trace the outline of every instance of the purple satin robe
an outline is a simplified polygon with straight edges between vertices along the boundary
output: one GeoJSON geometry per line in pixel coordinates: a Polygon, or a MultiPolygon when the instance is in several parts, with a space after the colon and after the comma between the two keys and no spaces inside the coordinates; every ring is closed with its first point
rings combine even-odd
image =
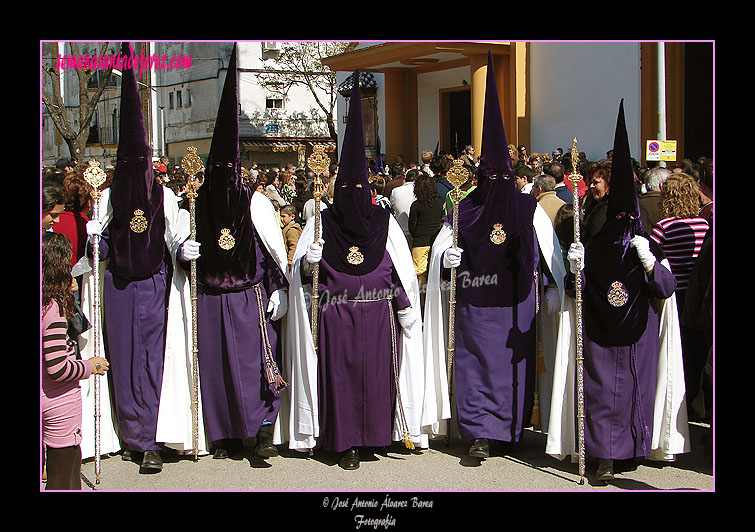
{"type": "MultiPolygon", "coordinates": [[[[586,453],[589,457],[621,460],[650,455],[651,447],[658,352],[659,316],[651,302],[648,313],[646,329],[639,341],[627,346],[607,346],[598,344],[584,334],[583,354],[584,358],[585,442],[586,453]]],[[[673,276],[668,269],[656,262],[652,281],[647,282],[644,292],[646,297],[665,299],[673,294],[675,283],[673,276]]],[[[585,314],[591,311],[586,304],[583,310],[585,314]]]]}
{"type": "MultiPolygon", "coordinates": [[[[492,278],[476,277],[465,272],[464,254],[461,265],[457,272],[457,299],[455,311],[455,342],[454,365],[455,393],[459,434],[466,441],[482,438],[508,442],[518,442],[524,428],[530,424],[534,397],[536,337],[536,294],[534,272],[537,268],[540,255],[534,227],[532,231],[534,259],[529,268],[533,286],[525,300],[511,306],[474,306],[465,297],[466,290],[477,292],[485,290],[486,283],[494,282],[492,278]]],[[[506,271],[498,271],[495,280],[499,289],[510,292],[515,278],[506,271]]],[[[451,270],[443,270],[445,277],[451,270]]]]}
{"type": "Polygon", "coordinates": [[[171,276],[171,269],[165,261],[160,271],[143,280],[127,281],[107,269],[104,274],[103,291],[103,334],[110,365],[108,376],[112,385],[112,398],[119,439],[124,449],[141,452],[161,449],[155,440],[162,383],[165,343],[165,330],[167,318],[167,291],[171,276]]]}
{"type": "Polygon", "coordinates": [[[319,267],[320,310],[318,336],[318,388],[320,423],[320,441],[324,449],[336,452],[359,446],[387,446],[391,444],[396,392],[393,367],[393,343],[391,337],[391,313],[393,318],[397,354],[400,358],[400,327],[395,312],[411,305],[399,281],[389,255],[386,251],[383,258],[375,270],[365,275],[350,275],[335,271],[323,258],[319,267]],[[358,302],[346,301],[353,299],[363,300],[358,302]]]}
{"type": "Polygon", "coordinates": [[[260,284],[262,299],[262,311],[265,316],[265,325],[276,364],[281,365],[280,332],[280,321],[271,322],[266,312],[270,296],[274,291],[288,286],[285,276],[262,244],[258,233],[254,229],[255,262],[249,276],[252,282],[246,290],[208,293],[198,286],[198,352],[202,405],[206,435],[210,441],[235,438],[244,439],[255,437],[264,420],[273,423],[278,415],[281,395],[272,393],[265,377],[264,353],[260,325],[259,305],[253,285],[260,284]]]}

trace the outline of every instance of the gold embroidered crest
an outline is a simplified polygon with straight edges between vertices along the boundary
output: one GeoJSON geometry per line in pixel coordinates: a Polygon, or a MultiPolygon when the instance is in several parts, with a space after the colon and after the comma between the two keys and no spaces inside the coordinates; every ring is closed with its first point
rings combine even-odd
{"type": "Polygon", "coordinates": [[[147,219],[144,216],[144,211],[138,209],[134,211],[134,216],[131,220],[129,225],[132,231],[136,233],[142,233],[147,229],[148,223],[147,219]]]}
{"type": "Polygon", "coordinates": [[[613,306],[618,308],[624,306],[628,302],[629,296],[628,292],[623,284],[619,281],[614,281],[611,285],[607,295],[607,299],[609,303],[613,306]]]}
{"type": "Polygon", "coordinates": [[[350,253],[347,256],[347,260],[350,264],[355,265],[361,264],[364,259],[363,255],[359,252],[359,248],[355,246],[349,248],[350,253]]]}
{"type": "Polygon", "coordinates": [[[229,250],[234,247],[235,243],[235,239],[230,233],[230,229],[224,227],[221,231],[221,235],[218,241],[220,247],[225,250],[229,250]]]}
{"type": "Polygon", "coordinates": [[[506,238],[506,234],[502,227],[502,224],[496,222],[493,226],[490,236],[490,241],[495,245],[499,245],[503,243],[506,238]]]}

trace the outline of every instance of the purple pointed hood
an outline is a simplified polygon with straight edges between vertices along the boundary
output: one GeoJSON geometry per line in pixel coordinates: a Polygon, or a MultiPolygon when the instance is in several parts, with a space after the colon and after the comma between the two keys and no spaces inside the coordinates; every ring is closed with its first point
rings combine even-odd
{"type": "Polygon", "coordinates": [[[325,242],[323,249],[323,258],[337,271],[354,275],[364,275],[374,270],[381,261],[385,253],[390,212],[372,203],[364,145],[361,97],[359,86],[359,71],[354,72],[355,83],[350,96],[350,103],[345,134],[340,157],[338,174],[336,179],[332,206],[322,212],[322,237],[325,242]]]}
{"type": "Polygon", "coordinates": [[[241,290],[251,285],[255,270],[253,266],[256,256],[253,236],[254,232],[250,209],[251,199],[254,192],[243,180],[240,163],[238,107],[237,51],[234,43],[230,58],[219,105],[203,183],[199,189],[196,204],[197,240],[202,244],[200,257],[197,262],[198,280],[206,292],[220,292],[241,290]]]}
{"type": "MultiPolygon", "coordinates": [[[[122,76],[119,140],[116,163],[111,187],[110,200],[113,210],[113,218],[108,227],[110,238],[110,259],[109,268],[113,273],[130,280],[146,278],[158,271],[162,266],[166,250],[164,238],[165,224],[163,202],[163,188],[155,179],[151,160],[152,152],[148,141],[141,101],[133,68],[124,68],[122,76]]],[[[122,56],[133,55],[128,43],[122,43],[122,56]]]]}
{"type": "Polygon", "coordinates": [[[458,273],[468,276],[470,286],[461,289],[460,296],[478,306],[512,306],[526,299],[533,287],[533,267],[536,251],[533,227],[533,217],[537,202],[533,196],[521,193],[515,186],[514,175],[503,124],[491,53],[488,57],[481,153],[476,188],[459,203],[458,223],[461,247],[465,250],[458,273]],[[472,284],[475,279],[493,279],[495,275],[496,284],[483,283],[472,284]]]}
{"type": "MultiPolygon", "coordinates": [[[[602,345],[630,345],[639,340],[646,328],[649,297],[643,292],[645,274],[636,252],[630,245],[631,238],[638,235],[647,237],[642,228],[638,198],[636,192],[622,98],[620,103],[613,148],[607,219],[601,230],[585,244],[585,278],[584,303],[586,308],[585,317],[585,330],[590,339],[602,345]]],[[[652,252],[660,261],[665,256],[653,240],[649,238],[652,252]]]]}

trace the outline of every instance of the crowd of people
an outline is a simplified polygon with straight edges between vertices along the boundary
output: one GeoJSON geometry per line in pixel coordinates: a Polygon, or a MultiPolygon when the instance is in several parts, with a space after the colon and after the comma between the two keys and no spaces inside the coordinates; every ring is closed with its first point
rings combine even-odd
{"type": "MultiPolygon", "coordinates": [[[[252,437],[260,457],[277,456],[276,444],[303,450],[317,446],[342,454],[340,465],[347,470],[359,467],[359,447],[391,445],[392,440],[427,448],[429,437],[453,433],[470,442],[469,455],[486,459],[492,442],[517,442],[523,428],[534,426],[549,434],[548,454],[561,457],[574,449],[563,442],[569,432],[556,418],[569,408],[558,400],[559,335],[577,275],[585,279],[586,349],[589,353],[618,353],[623,365],[623,346],[636,346],[622,370],[649,401],[628,398],[621,437],[605,433],[596,413],[588,428],[588,452],[599,461],[598,478],[611,479],[612,461],[650,455],[653,448],[644,432],[616,455],[612,441],[636,432],[634,421],[639,404],[641,432],[651,430],[656,363],[647,364],[638,351],[658,352],[659,317],[649,300],[672,301],[683,349],[683,380],[689,419],[712,421],[712,286],[713,166],[711,158],[645,167],[627,156],[617,140],[603,159],[590,162],[582,151],[577,162],[561,148],[529,154],[526,146],[507,145],[501,124],[486,121],[480,157],[470,145],[460,155],[424,150],[419,161],[365,159],[359,121],[350,114],[341,158],[319,176],[325,188],[320,203],[321,235],[314,235],[314,173],[310,168],[239,166],[238,127],[220,105],[211,151],[204,170],[192,178],[165,157],[134,163],[145,146],[123,147],[115,167],[107,169],[99,220],[94,218],[91,188],[83,178],[86,162],[61,160],[42,175],[42,419],[43,473],[48,489],[79,489],[80,462],[93,454],[82,450],[82,402],[78,382],[105,374],[112,401],[111,445],[103,448],[140,463],[142,472],[162,471],[161,451],[194,452],[191,435],[191,317],[186,292],[189,261],[197,261],[202,438],[200,453],[223,459],[238,451],[252,437]],[[77,267],[90,258],[96,239],[109,263],[102,292],[107,340],[103,356],[82,356],[82,336],[92,325],[89,272],[77,267]],[[443,290],[454,269],[472,279],[507,279],[489,286],[457,281],[455,357],[447,359],[443,290]],[[319,328],[309,331],[313,272],[318,272],[320,293],[351,305],[322,304],[319,328]],[[198,179],[197,240],[189,239],[186,188],[190,178],[198,179]],[[468,178],[456,192],[446,175],[459,160],[468,178]],[[621,304],[594,303],[607,278],[621,304]],[[458,246],[451,245],[451,212],[459,208],[458,246]],[[352,299],[353,293],[390,293],[386,314],[384,297],[352,299]],[[637,272],[625,270],[627,249],[639,258],[637,272]],[[146,184],[146,193],[120,185],[129,178],[146,184]],[[139,211],[148,220],[142,233],[133,228],[139,211]],[[600,308],[618,331],[594,317],[600,308]],[[610,252],[629,231],[624,252],[610,252]],[[574,242],[574,216],[578,217],[581,242],[574,242]],[[134,375],[133,367],[149,368],[149,376],[134,375]],[[456,427],[447,423],[455,400],[456,427]],[[375,379],[367,385],[360,382],[365,373],[375,379]],[[426,400],[431,386],[439,396],[426,400]],[[612,269],[610,280],[598,269],[612,269]]],[[[606,402],[602,373],[608,368],[588,365],[588,404],[606,402]]]]}

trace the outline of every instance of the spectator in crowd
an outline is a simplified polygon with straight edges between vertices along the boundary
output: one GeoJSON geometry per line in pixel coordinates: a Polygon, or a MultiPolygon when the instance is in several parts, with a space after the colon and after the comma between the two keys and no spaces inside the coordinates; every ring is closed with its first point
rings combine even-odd
{"type": "Polygon", "coordinates": [[[269,169],[265,174],[265,180],[264,193],[269,199],[277,201],[279,206],[283,206],[289,203],[286,200],[281,194],[280,188],[281,184],[279,177],[279,173],[274,169],[269,169]]]}
{"type": "Polygon", "coordinates": [[[555,189],[556,185],[554,178],[546,174],[535,176],[531,194],[536,197],[540,205],[545,211],[554,226],[556,217],[559,209],[566,203],[556,195],[555,189]]]}
{"type": "Polygon", "coordinates": [[[42,198],[41,221],[42,231],[48,231],[52,230],[53,226],[59,222],[61,214],[64,212],[67,199],[64,191],[62,187],[52,179],[44,179],[42,187],[42,198]]]}
{"type": "Polygon", "coordinates": [[[442,224],[443,210],[443,205],[437,195],[437,190],[435,181],[432,177],[420,172],[415,183],[413,193],[416,198],[411,205],[408,218],[408,228],[412,244],[411,248],[415,271],[417,275],[420,289],[421,307],[424,308],[424,289],[427,279],[427,272],[429,253],[433,242],[439,231],[442,224]]]}
{"type": "Polygon", "coordinates": [[[644,182],[646,191],[640,198],[641,216],[644,230],[649,234],[657,222],[661,220],[661,187],[665,181],[672,172],[668,168],[659,166],[647,170],[644,174],[644,182]]]}
{"type": "Polygon", "coordinates": [[[46,231],[42,236],[42,318],[41,322],[42,344],[41,417],[42,442],[46,449],[44,465],[46,472],[46,490],[81,490],[81,482],[82,400],[79,381],[87,379],[92,375],[104,375],[110,364],[104,357],[92,357],[87,360],[78,359],[73,348],[74,340],[67,333],[67,319],[75,310],[71,271],[72,244],[64,235],[46,231]]]}
{"type": "Polygon", "coordinates": [[[376,205],[378,205],[392,212],[392,207],[390,201],[390,199],[385,197],[383,193],[385,186],[385,179],[379,175],[374,177],[370,184],[373,199],[376,205]]]}
{"type": "Polygon", "coordinates": [[[405,184],[394,188],[390,196],[390,201],[393,214],[401,227],[411,248],[411,236],[408,225],[409,213],[412,204],[415,200],[414,190],[415,184],[415,180],[420,173],[417,169],[412,169],[405,173],[405,184]]]}
{"type": "Polygon", "coordinates": [[[438,195],[442,202],[445,202],[448,192],[454,188],[446,178],[446,174],[452,165],[452,160],[442,154],[434,157],[431,163],[431,169],[436,182],[436,187],[438,195]]]}
{"type": "Polygon", "coordinates": [[[281,223],[283,224],[282,231],[286,248],[289,268],[300,236],[301,236],[302,228],[296,221],[297,212],[295,207],[289,204],[283,207],[280,212],[281,223]]]}
{"type": "Polygon", "coordinates": [[[666,254],[677,284],[676,291],[678,307],[681,313],[684,307],[687,284],[695,259],[700,251],[704,237],[710,227],[706,219],[699,217],[699,202],[700,194],[697,182],[693,177],[683,173],[672,173],[666,180],[661,192],[661,213],[663,217],[653,228],[650,235],[666,254]]]}

